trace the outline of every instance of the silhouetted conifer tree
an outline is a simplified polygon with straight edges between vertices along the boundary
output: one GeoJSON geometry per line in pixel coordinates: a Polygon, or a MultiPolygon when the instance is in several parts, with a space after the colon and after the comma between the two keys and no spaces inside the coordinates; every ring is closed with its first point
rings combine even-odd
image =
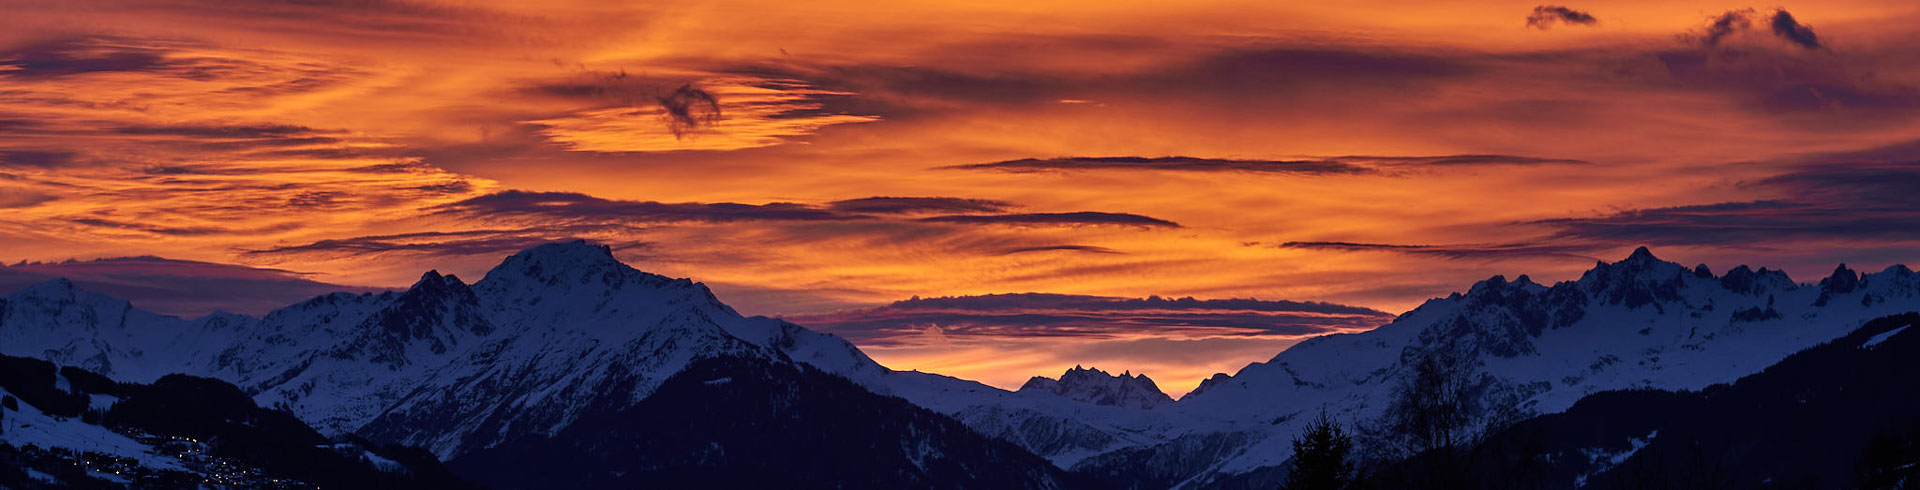
{"type": "Polygon", "coordinates": [[[1294,455],[1294,466],[1283,485],[1283,490],[1347,490],[1355,478],[1355,468],[1351,457],[1353,441],[1344,428],[1323,412],[1302,434],[1293,441],[1294,455]]]}

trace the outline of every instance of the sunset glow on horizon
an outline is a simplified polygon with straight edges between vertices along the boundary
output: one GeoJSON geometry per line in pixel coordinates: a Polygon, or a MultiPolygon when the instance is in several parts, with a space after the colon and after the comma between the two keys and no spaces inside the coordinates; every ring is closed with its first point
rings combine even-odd
{"type": "MultiPolygon", "coordinates": [[[[1904,0],[1855,0],[1769,4],[1692,1],[1246,2],[542,2],[394,0],[275,2],[0,0],[0,256],[12,274],[158,278],[211,277],[301,281],[302,287],[403,288],[432,268],[475,282],[503,257],[539,243],[578,238],[599,242],[639,270],[702,281],[741,313],[778,316],[848,338],[889,368],[938,372],[1006,388],[1077,365],[1147,374],[1176,397],[1213,372],[1232,372],[1313,336],[1370,329],[1409,309],[1498,273],[1552,284],[1646,244],[1663,259],[1724,270],[1741,263],[1782,269],[1807,282],[1843,263],[1865,271],[1920,259],[1920,70],[1920,4],[1904,0]],[[154,256],[193,264],[110,259],[154,256]]],[[[173,315],[266,308],[265,300],[237,295],[235,303],[175,305],[173,315]]]]}

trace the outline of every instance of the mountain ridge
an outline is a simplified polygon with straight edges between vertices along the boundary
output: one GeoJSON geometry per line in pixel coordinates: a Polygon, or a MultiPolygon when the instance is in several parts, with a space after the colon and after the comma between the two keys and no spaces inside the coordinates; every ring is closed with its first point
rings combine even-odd
{"type": "Polygon", "coordinates": [[[256,318],[230,314],[184,319],[149,314],[120,301],[54,281],[10,295],[0,307],[0,337],[7,352],[97,368],[137,380],[170,365],[236,383],[263,405],[285,407],[323,430],[424,446],[446,459],[510,440],[558,433],[595,406],[631,406],[649,397],[655,387],[701,358],[728,356],[800,363],[960,421],[976,432],[1020,446],[1074,472],[1197,488],[1284,465],[1292,450],[1286,444],[1309,415],[1324,411],[1347,425],[1375,424],[1409,361],[1442,353],[1466,360],[1477,370],[1475,403],[1512,413],[1476,412],[1477,419],[1557,412],[1588,392],[1627,388],[1683,389],[1731,380],[1891,310],[1920,309],[1920,277],[1901,265],[1864,275],[1842,266],[1818,284],[1797,284],[1780,271],[1737,266],[1723,275],[1660,260],[1643,247],[1619,262],[1599,262],[1578,279],[1544,286],[1525,276],[1495,275],[1459,293],[1432,299],[1372,331],[1315,337],[1230,375],[1218,374],[1178,401],[1105,405],[1061,395],[1043,383],[1014,393],[938,374],[887,370],[843,339],[778,319],[740,316],[699,283],[642,272],[617,261],[607,248],[578,241],[539,246],[511,255],[473,285],[431,270],[406,291],[318,296],[256,318]]]}
{"type": "Polygon", "coordinates": [[[1095,368],[1085,368],[1077,365],[1062,374],[1058,379],[1036,376],[1027,381],[1016,393],[1025,392],[1049,393],[1073,400],[1102,405],[1147,409],[1175,401],[1163,392],[1144,374],[1136,376],[1129,371],[1117,376],[1095,368]]]}

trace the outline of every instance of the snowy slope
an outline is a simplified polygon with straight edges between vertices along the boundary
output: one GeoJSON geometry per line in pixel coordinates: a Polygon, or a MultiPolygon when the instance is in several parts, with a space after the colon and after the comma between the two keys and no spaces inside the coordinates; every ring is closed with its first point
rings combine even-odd
{"type": "MultiPolygon", "coordinates": [[[[136,461],[141,466],[158,470],[181,470],[186,467],[181,461],[153,447],[101,426],[85,423],[76,418],[50,415],[29,404],[15,402],[18,410],[9,410],[0,420],[0,443],[21,447],[32,446],[45,449],[62,449],[76,453],[94,453],[136,461]]],[[[4,388],[0,388],[0,397],[12,397],[4,388]]]]}
{"type": "Polygon", "coordinates": [[[1362,333],[1326,336],[1303,342],[1265,362],[1252,364],[1230,377],[1216,377],[1173,406],[1185,415],[1233,421],[1236,430],[1260,437],[1191,477],[1195,487],[1215,477],[1280,464],[1291,456],[1290,439],[1322,409],[1348,424],[1377,424],[1408,361],[1431,352],[1446,352],[1477,365],[1478,405],[1517,408],[1520,415],[1560,412],[1588,393],[1624,388],[1697,389],[1756,372],[1793,353],[1844,335],[1872,318],[1920,309],[1920,276],[1901,266],[1862,276],[1843,266],[1816,285],[1797,285],[1782,272],[1737,267],[1724,276],[1659,260],[1643,247],[1622,262],[1599,264],[1577,280],[1544,287],[1523,276],[1510,282],[1499,275],[1474,285],[1468,292],[1430,301],[1378,329],[1362,333]]]}

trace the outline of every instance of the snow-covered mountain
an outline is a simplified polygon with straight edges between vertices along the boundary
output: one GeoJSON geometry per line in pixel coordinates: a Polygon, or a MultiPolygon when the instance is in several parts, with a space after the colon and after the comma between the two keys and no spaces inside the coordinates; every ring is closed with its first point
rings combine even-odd
{"type": "Polygon", "coordinates": [[[1695,389],[1754,372],[1788,355],[1847,333],[1869,319],[1920,308],[1920,276],[1901,266],[1864,276],[1842,267],[1817,284],[1798,284],[1779,271],[1738,267],[1722,275],[1659,260],[1643,248],[1621,262],[1598,264],[1579,279],[1549,286],[1495,275],[1460,294],[1432,300],[1374,331],[1314,338],[1231,375],[1217,375],[1180,401],[1169,401],[1143,377],[1070,370],[1059,380],[1038,379],[1017,393],[930,373],[887,370],[841,339],[776,319],[741,316],[696,282],[648,274],[619,263],[604,247],[574,242],[541,246],[513,255],[474,283],[430,271],[405,292],[324,295],[256,318],[222,313],[190,320],[145,313],[124,302],[53,281],[18,291],[0,303],[0,353],[45,359],[139,382],[177,371],[227,380],[245,389],[260,405],[284,407],[324,431],[418,445],[448,459],[514,440],[560,435],[582,417],[634,406],[696,361],[721,357],[798,364],[848,380],[875,394],[899,397],[1086,475],[1140,484],[1199,488],[1279,467],[1291,456],[1290,439],[1321,410],[1348,424],[1376,425],[1411,360],[1442,353],[1474,367],[1475,406],[1509,408],[1481,419],[1558,412],[1589,392],[1627,388],[1695,389]]]}
{"type": "Polygon", "coordinates": [[[1208,430],[1182,429],[1160,435],[1169,442],[1154,447],[1132,448],[1081,463],[1078,469],[1096,470],[1117,465],[1138,465],[1198,488],[1235,475],[1279,466],[1291,456],[1291,439],[1321,410],[1343,422],[1364,427],[1378,424],[1410,362],[1428,355],[1446,355],[1473,368],[1474,407],[1481,407],[1475,425],[1497,418],[1561,412],[1582,396],[1599,391],[1632,388],[1689,390],[1732,381],[1773,364],[1791,354],[1847,334],[1871,319],[1920,309],[1920,276],[1901,265],[1863,276],[1843,266],[1817,284],[1797,284],[1780,271],[1739,267],[1717,276],[1705,265],[1690,268],[1660,260],[1643,246],[1621,262],[1598,264],[1577,280],[1546,286],[1522,276],[1510,281],[1500,275],[1475,284],[1468,292],[1431,300],[1374,331],[1311,338],[1262,363],[1253,363],[1231,376],[1217,376],[1169,407],[1186,418],[1226,420],[1244,442],[1233,448],[1193,447],[1192,442],[1209,437],[1208,430]],[[1199,449],[1227,455],[1207,462],[1182,456],[1199,449]]]}
{"type": "Polygon", "coordinates": [[[1017,392],[1049,393],[1070,399],[1094,404],[1145,409],[1165,403],[1171,403],[1173,399],[1160,390],[1154,382],[1144,374],[1136,376],[1128,372],[1115,376],[1095,368],[1075,367],[1063,373],[1058,379],[1035,376],[1023,385],[1017,392]]]}
{"type": "Polygon", "coordinates": [[[587,413],[635,405],[666,380],[701,358],[734,357],[803,364],[848,379],[874,393],[897,396],[965,422],[980,431],[1060,461],[1153,441],[1137,437],[1155,417],[1120,407],[1091,405],[1049,394],[1017,394],[970,381],[917,372],[893,372],[877,364],[844,340],[779,320],[738,315],[699,283],[641,272],[616,261],[605,247],[575,241],[537,247],[509,257],[474,284],[431,271],[404,292],[323,295],[255,318],[221,313],[191,320],[145,313],[120,300],[85,291],[66,281],[51,281],[22,290],[0,301],[0,352],[78,366],[124,380],[146,382],[176,371],[226,380],[244,388],[261,405],[285,408],[325,432],[421,446],[447,459],[518,437],[556,434],[587,413]]]}
{"type": "Polygon", "coordinates": [[[323,429],[424,446],[445,458],[514,434],[552,431],[567,424],[587,404],[611,400],[631,404],[697,357],[745,355],[803,361],[849,377],[878,375],[887,372],[844,341],[774,320],[742,317],[721,303],[703,285],[637,271],[614,260],[607,248],[575,242],[542,246],[512,256],[474,285],[431,271],[402,293],[324,295],[271,313],[259,319],[224,314],[189,320],[144,313],[122,301],[78,289],[59,279],[8,296],[0,326],[5,353],[32,356],[101,372],[119,379],[149,381],[172,371],[208,375],[241,385],[263,405],[284,407],[323,429]]]}

